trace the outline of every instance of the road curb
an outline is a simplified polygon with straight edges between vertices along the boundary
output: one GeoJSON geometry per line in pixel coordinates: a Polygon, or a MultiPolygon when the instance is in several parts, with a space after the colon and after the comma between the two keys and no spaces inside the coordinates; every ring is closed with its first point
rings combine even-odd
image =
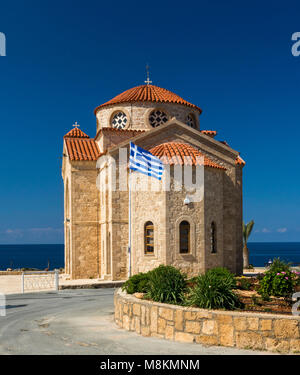
{"type": "Polygon", "coordinates": [[[102,283],[88,284],[69,285],[61,285],[59,286],[59,290],[72,289],[92,289],[111,288],[120,288],[124,283],[124,281],[120,282],[117,281],[115,282],[102,283]]]}

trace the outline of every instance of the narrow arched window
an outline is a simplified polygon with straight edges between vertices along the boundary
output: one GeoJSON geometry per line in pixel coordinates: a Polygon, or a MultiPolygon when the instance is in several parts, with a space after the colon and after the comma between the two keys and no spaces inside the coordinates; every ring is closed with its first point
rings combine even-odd
{"type": "Polygon", "coordinates": [[[148,221],[149,222],[146,222],[144,229],[144,234],[145,250],[145,254],[154,254],[154,227],[152,222],[148,221]]]}
{"type": "Polygon", "coordinates": [[[189,222],[185,221],[182,221],[180,224],[179,228],[180,232],[180,253],[185,254],[189,253],[190,251],[190,226],[189,222]]]}
{"type": "Polygon", "coordinates": [[[211,249],[211,253],[215,253],[217,252],[216,241],[216,226],[215,222],[212,222],[211,225],[210,233],[211,249]]]}

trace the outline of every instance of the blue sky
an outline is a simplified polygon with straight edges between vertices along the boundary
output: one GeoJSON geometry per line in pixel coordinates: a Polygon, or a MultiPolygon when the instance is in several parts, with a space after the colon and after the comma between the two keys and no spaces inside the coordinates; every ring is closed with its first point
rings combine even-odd
{"type": "Polygon", "coordinates": [[[200,128],[218,130],[218,140],[226,140],[247,162],[244,172],[244,221],[256,220],[252,241],[300,241],[299,153],[300,133],[299,89],[300,85],[300,58],[291,54],[291,35],[300,30],[300,1],[200,1],[180,2],[172,1],[130,2],[72,1],[12,1],[0,2],[0,32],[5,33],[7,44],[7,57],[0,57],[0,123],[1,127],[0,243],[63,243],[63,188],[61,174],[62,137],[77,120],[83,131],[94,137],[96,124],[93,109],[126,89],[144,83],[146,62],[150,64],[152,83],[175,92],[203,109],[200,119],[200,128]]]}

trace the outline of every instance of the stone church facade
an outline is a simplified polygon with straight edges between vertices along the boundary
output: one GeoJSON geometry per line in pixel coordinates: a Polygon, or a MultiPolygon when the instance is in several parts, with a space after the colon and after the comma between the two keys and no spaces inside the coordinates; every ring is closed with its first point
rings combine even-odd
{"type": "MultiPolygon", "coordinates": [[[[203,130],[199,120],[202,110],[170,91],[148,84],[129,89],[95,109],[97,128],[95,137],[91,138],[76,126],[64,136],[62,173],[64,184],[64,195],[65,271],[72,279],[85,278],[100,278],[106,280],[123,280],[128,277],[129,263],[128,248],[129,226],[129,193],[127,187],[128,167],[120,162],[120,149],[127,158],[131,142],[149,151],[154,155],[161,158],[170,172],[169,178],[170,190],[162,189],[159,181],[155,191],[132,191],[131,196],[131,249],[131,264],[132,274],[147,271],[161,264],[174,265],[192,277],[215,266],[223,266],[238,274],[242,274],[242,172],[245,162],[227,143],[215,139],[217,132],[213,130],[203,130]],[[194,174],[198,157],[203,159],[203,200],[192,202],[188,199],[190,192],[187,188],[177,189],[175,174],[176,166],[185,164],[187,158],[194,174]],[[112,189],[111,164],[108,160],[113,160],[116,169],[114,185],[117,189],[112,189]],[[104,190],[99,188],[102,183],[108,187],[104,190]]],[[[135,181],[152,178],[133,171],[135,181]]]]}

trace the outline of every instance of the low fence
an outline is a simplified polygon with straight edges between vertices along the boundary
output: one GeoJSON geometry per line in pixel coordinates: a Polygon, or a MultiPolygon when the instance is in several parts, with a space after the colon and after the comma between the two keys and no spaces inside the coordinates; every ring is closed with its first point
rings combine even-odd
{"type": "Polygon", "coordinates": [[[32,271],[22,272],[21,277],[21,292],[23,293],[31,291],[53,290],[58,291],[59,289],[59,273],[58,269],[53,271],[32,271]]]}
{"type": "Polygon", "coordinates": [[[21,275],[22,273],[22,271],[0,271],[0,276],[10,276],[21,275]]]}
{"type": "Polygon", "coordinates": [[[171,305],[142,300],[127,294],[118,289],[115,294],[114,300],[115,312],[115,322],[121,327],[129,331],[133,331],[144,336],[153,336],[175,341],[232,347],[237,347],[243,349],[265,350],[286,353],[300,353],[300,317],[263,313],[253,313],[215,310],[209,310],[171,305]]]}

